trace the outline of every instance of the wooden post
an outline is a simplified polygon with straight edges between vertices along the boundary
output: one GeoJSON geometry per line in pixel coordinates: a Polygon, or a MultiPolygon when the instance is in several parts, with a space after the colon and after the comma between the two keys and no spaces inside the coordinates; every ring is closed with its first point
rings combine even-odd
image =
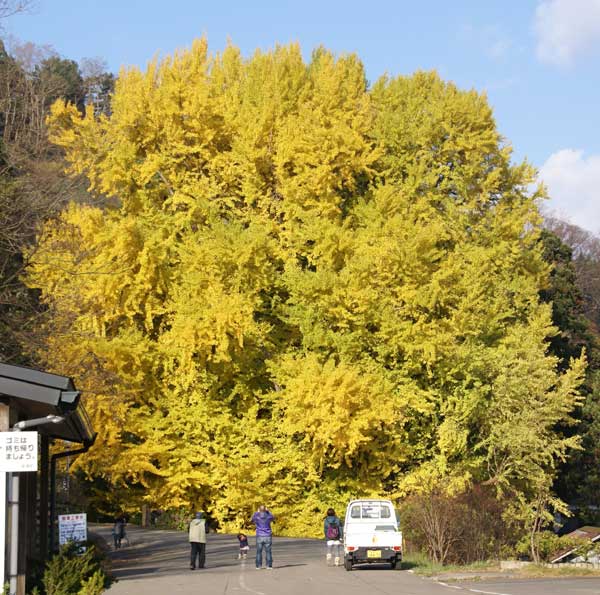
{"type": "Polygon", "coordinates": [[[26,595],[26,582],[27,562],[29,557],[30,543],[33,537],[35,526],[35,520],[34,507],[32,510],[32,503],[35,507],[35,473],[27,472],[29,473],[20,473],[20,477],[21,489],[19,495],[19,529],[17,579],[17,595],[26,595]]]}
{"type": "MultiPolygon", "coordinates": [[[[0,471],[0,588],[3,588],[6,580],[6,539],[7,517],[7,473],[0,471]]],[[[0,431],[8,431],[10,427],[10,423],[9,415],[10,409],[8,405],[4,403],[0,403],[0,431]]]]}
{"type": "Polygon", "coordinates": [[[39,559],[43,562],[47,561],[49,550],[48,532],[49,518],[49,440],[48,436],[41,434],[41,453],[40,476],[40,503],[39,507],[40,515],[40,544],[39,559]]]}

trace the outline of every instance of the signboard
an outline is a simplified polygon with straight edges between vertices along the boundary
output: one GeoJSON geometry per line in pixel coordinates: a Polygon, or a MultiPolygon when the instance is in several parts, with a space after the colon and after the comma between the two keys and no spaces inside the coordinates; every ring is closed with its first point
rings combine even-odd
{"type": "Polygon", "coordinates": [[[0,432],[0,472],[34,472],[38,470],[38,433],[34,431],[24,431],[22,432],[0,432]]]}
{"type": "Polygon", "coordinates": [[[59,533],[59,544],[63,545],[70,541],[77,542],[83,542],[87,540],[87,516],[85,512],[76,514],[58,515],[59,533]]]}

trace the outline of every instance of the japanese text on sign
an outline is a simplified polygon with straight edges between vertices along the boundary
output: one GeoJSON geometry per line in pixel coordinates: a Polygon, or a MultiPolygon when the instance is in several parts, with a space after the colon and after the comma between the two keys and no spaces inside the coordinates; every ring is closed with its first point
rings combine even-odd
{"type": "Polygon", "coordinates": [[[34,472],[38,470],[38,433],[34,431],[26,432],[0,432],[0,472],[34,472]]]}
{"type": "Polygon", "coordinates": [[[83,542],[87,540],[87,517],[86,513],[81,513],[77,514],[59,515],[58,519],[59,525],[59,544],[63,545],[70,541],[77,542],[83,542]]]}

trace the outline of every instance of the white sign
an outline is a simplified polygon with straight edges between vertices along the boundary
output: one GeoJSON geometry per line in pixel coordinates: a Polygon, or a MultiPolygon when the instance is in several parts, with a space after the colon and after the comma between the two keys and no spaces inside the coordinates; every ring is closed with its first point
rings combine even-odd
{"type": "Polygon", "coordinates": [[[38,432],[32,431],[16,432],[0,432],[0,472],[34,472],[38,470],[38,432]]]}
{"type": "Polygon", "coordinates": [[[76,514],[58,515],[59,533],[59,544],[63,545],[70,541],[77,542],[82,542],[87,541],[87,517],[86,513],[80,513],[76,514]]]}

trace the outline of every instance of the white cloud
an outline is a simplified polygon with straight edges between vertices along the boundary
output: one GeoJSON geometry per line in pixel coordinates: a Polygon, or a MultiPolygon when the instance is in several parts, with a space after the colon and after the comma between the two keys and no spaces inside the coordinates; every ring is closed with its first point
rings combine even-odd
{"type": "Polygon", "coordinates": [[[540,0],[536,10],[534,27],[537,39],[537,57],[544,62],[561,66],[567,66],[573,63],[576,57],[600,46],[600,0],[540,0]]]}
{"type": "Polygon", "coordinates": [[[546,208],[552,213],[583,228],[596,233],[600,232],[600,155],[591,155],[585,158],[583,150],[563,149],[552,154],[541,167],[538,178],[545,183],[548,188],[550,199],[546,204],[546,208]]]}

